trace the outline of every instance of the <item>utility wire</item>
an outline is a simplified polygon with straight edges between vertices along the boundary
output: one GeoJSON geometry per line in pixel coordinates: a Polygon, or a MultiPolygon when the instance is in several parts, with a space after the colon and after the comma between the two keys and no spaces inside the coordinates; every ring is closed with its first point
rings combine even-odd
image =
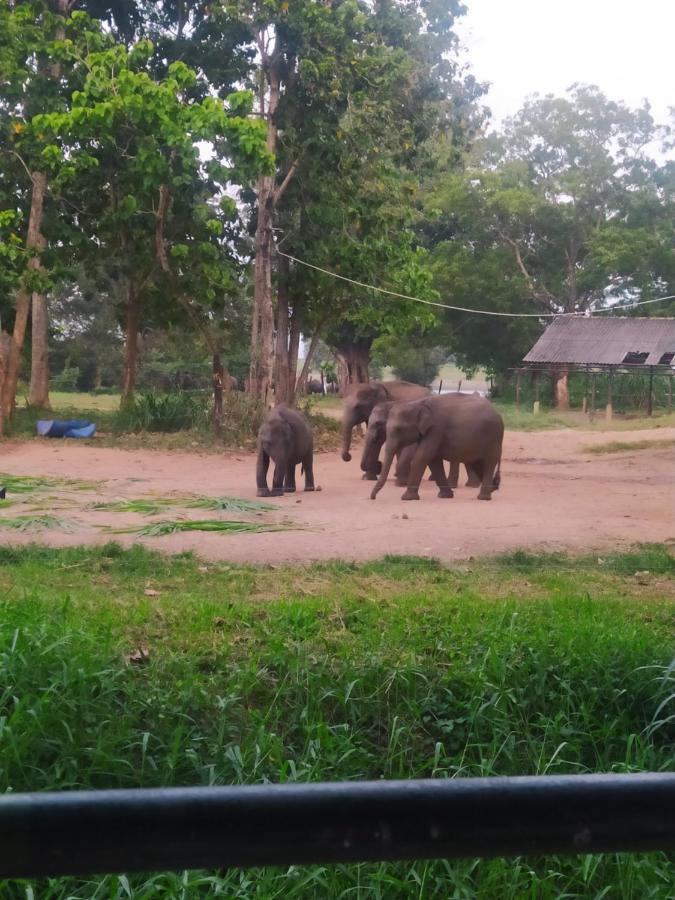
{"type": "MultiPolygon", "coordinates": [[[[407,295],[387,289],[363,283],[307,262],[282,251],[277,246],[276,253],[296,263],[317,271],[336,279],[341,280],[362,288],[430,306],[456,311],[488,316],[515,318],[570,317],[586,317],[586,312],[565,312],[518,313],[502,312],[469,308],[441,303],[407,295]]],[[[602,313],[607,312],[675,299],[675,294],[664,297],[615,305],[595,310],[590,310],[587,312],[602,313]]]]}

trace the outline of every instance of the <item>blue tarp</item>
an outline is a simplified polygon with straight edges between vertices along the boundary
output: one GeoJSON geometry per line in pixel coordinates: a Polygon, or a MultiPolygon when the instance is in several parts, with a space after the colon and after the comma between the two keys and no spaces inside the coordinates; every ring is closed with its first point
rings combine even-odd
{"type": "Polygon", "coordinates": [[[39,436],[51,437],[90,438],[95,434],[96,429],[96,425],[86,420],[39,420],[37,423],[37,432],[39,436]]]}

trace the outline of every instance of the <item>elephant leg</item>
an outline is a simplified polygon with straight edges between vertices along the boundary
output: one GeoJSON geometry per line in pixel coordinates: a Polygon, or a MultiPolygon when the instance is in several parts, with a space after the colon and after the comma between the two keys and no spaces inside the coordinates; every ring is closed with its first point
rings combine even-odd
{"type": "Polygon", "coordinates": [[[482,460],[481,483],[481,487],[477,499],[482,500],[491,500],[491,495],[494,489],[494,474],[499,460],[495,457],[487,457],[482,460]]]}
{"type": "Polygon", "coordinates": [[[449,485],[446,477],[442,459],[438,458],[430,462],[431,477],[436,483],[439,489],[438,494],[438,498],[453,498],[454,494],[452,489],[449,485]]]}
{"type": "Polygon", "coordinates": [[[449,486],[452,488],[456,488],[458,485],[459,469],[459,463],[453,459],[450,463],[449,482],[449,486]]]}
{"type": "Polygon", "coordinates": [[[430,458],[434,458],[429,452],[423,442],[417,445],[413,458],[411,462],[407,488],[401,499],[406,500],[419,500],[419,486],[430,458]]]}
{"type": "Polygon", "coordinates": [[[264,449],[260,448],[258,454],[256,472],[257,496],[262,497],[267,497],[271,495],[267,484],[267,476],[270,460],[269,456],[264,449]]]}
{"type": "Polygon", "coordinates": [[[411,463],[417,446],[413,444],[405,447],[400,450],[397,455],[397,463],[395,473],[395,484],[399,487],[407,487],[411,463]]]}
{"type": "Polygon", "coordinates": [[[309,492],[315,490],[313,470],[313,454],[311,451],[303,461],[303,466],[305,478],[305,491],[309,492]]]}
{"type": "Polygon", "coordinates": [[[466,487],[477,487],[481,484],[481,480],[477,473],[473,468],[472,464],[466,464],[465,467],[467,472],[467,476],[466,487]]]}
{"type": "Polygon", "coordinates": [[[284,493],[291,493],[296,491],[295,475],[296,465],[289,463],[286,468],[284,487],[284,493]]]}
{"type": "Polygon", "coordinates": [[[282,496],[284,492],[284,481],[287,470],[287,466],[285,461],[275,461],[275,465],[271,495],[274,496],[282,496]]]}

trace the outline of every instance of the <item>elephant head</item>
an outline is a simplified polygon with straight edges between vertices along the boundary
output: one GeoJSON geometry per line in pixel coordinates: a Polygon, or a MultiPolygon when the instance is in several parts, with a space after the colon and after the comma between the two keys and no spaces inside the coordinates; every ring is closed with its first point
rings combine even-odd
{"type": "Polygon", "coordinates": [[[395,455],[406,446],[417,442],[429,432],[433,425],[433,419],[428,401],[422,400],[398,404],[391,409],[386,426],[386,450],[384,462],[377,481],[371,493],[371,500],[375,498],[386,482],[395,455]]]}
{"type": "Polygon", "coordinates": [[[386,400],[387,396],[385,388],[378,382],[356,385],[344,399],[344,404],[342,426],[342,460],[351,461],[350,447],[353,428],[360,423],[367,422],[374,407],[380,402],[386,400]]]}
{"type": "Polygon", "coordinates": [[[368,419],[368,428],[364,444],[361,462],[361,468],[373,481],[381,471],[382,465],[379,459],[379,455],[386,438],[386,425],[391,410],[395,401],[383,401],[374,407],[368,419]]]}

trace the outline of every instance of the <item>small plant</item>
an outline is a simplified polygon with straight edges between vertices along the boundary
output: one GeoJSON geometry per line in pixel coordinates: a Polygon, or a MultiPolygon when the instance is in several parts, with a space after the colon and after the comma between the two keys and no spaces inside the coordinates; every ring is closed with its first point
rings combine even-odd
{"type": "Polygon", "coordinates": [[[68,392],[76,392],[81,372],[78,366],[73,367],[67,366],[58,374],[53,376],[50,380],[50,388],[55,391],[68,392]]]}

